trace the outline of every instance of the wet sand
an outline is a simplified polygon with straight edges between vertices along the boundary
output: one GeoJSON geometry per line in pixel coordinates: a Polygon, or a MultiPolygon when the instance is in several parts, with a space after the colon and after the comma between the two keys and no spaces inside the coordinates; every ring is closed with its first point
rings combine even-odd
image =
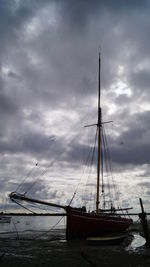
{"type": "Polygon", "coordinates": [[[93,267],[102,266],[136,266],[134,267],[143,266],[150,266],[150,248],[147,248],[144,246],[140,248],[132,250],[127,250],[126,244],[106,246],[94,246],[89,245],[84,241],[65,242],[65,240],[12,240],[1,240],[0,243],[1,246],[0,251],[1,258],[0,259],[0,266],[4,267],[8,267],[43,266],[48,266],[52,267],[56,266],[65,267],[82,267],[95,266],[93,267]]]}
{"type": "MultiPolygon", "coordinates": [[[[30,234],[19,235],[19,239],[14,238],[9,236],[8,238],[4,237],[0,238],[0,267],[27,267],[34,266],[65,267],[87,267],[91,266],[95,267],[106,266],[110,267],[115,266],[128,267],[132,266],[139,267],[146,267],[150,266],[150,248],[143,246],[136,248],[131,248],[130,245],[133,238],[133,234],[129,238],[118,245],[100,245],[96,246],[94,245],[90,245],[85,241],[80,241],[66,242],[65,237],[65,232],[56,230],[49,234],[49,236],[43,236],[39,238],[30,234]]],[[[138,230],[139,229],[134,229],[134,232],[138,230]]]]}
{"type": "Polygon", "coordinates": [[[134,252],[121,251],[116,248],[110,248],[102,247],[104,248],[92,247],[76,246],[62,249],[58,243],[55,248],[50,245],[48,247],[41,243],[41,247],[34,251],[29,255],[20,254],[16,256],[14,255],[6,255],[2,258],[0,262],[0,266],[10,267],[10,266],[14,267],[35,266],[49,266],[74,267],[95,266],[93,267],[100,266],[136,266],[134,267],[142,266],[147,267],[145,266],[150,266],[150,251],[140,253],[134,252]]]}

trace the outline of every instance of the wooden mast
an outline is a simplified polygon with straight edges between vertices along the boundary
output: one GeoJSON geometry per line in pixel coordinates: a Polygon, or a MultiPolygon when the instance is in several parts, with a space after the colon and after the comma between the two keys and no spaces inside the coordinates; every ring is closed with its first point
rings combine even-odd
{"type": "Polygon", "coordinates": [[[99,198],[99,194],[100,178],[100,154],[101,138],[101,113],[100,100],[101,86],[100,75],[101,61],[100,52],[99,54],[99,64],[98,81],[98,121],[97,125],[98,131],[98,147],[97,164],[97,186],[96,203],[96,212],[100,211],[99,210],[99,202],[100,204],[99,198]]]}

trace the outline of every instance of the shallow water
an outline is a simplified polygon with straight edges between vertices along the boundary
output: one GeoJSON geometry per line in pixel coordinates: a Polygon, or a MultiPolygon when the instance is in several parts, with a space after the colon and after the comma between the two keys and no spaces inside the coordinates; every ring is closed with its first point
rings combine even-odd
{"type": "Polygon", "coordinates": [[[19,231],[17,232],[28,230],[48,230],[52,228],[57,228],[57,229],[61,228],[65,228],[65,223],[66,218],[65,217],[57,216],[12,216],[11,223],[0,223],[0,234],[6,232],[10,232],[19,231]]]}
{"type": "Polygon", "coordinates": [[[129,245],[126,249],[130,251],[131,250],[136,250],[143,247],[144,245],[145,247],[146,241],[144,237],[142,237],[138,232],[137,234],[133,234],[133,238],[130,244],[129,245]]]}

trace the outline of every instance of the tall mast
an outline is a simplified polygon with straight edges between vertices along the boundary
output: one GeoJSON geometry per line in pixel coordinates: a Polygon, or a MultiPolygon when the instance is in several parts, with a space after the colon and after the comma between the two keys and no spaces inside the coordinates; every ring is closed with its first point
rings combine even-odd
{"type": "Polygon", "coordinates": [[[96,203],[96,212],[98,212],[99,208],[99,202],[100,204],[99,197],[99,193],[100,177],[100,154],[101,138],[101,113],[100,100],[101,86],[100,71],[101,65],[101,61],[100,52],[99,55],[99,64],[98,81],[98,121],[97,125],[98,131],[98,147],[97,164],[97,186],[96,203]]]}

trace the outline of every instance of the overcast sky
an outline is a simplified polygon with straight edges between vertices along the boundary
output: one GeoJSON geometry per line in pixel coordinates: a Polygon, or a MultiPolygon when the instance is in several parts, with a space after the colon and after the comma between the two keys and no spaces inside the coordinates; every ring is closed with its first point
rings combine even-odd
{"type": "MultiPolygon", "coordinates": [[[[150,0],[130,0],[92,0],[0,0],[0,188],[1,206],[4,202],[5,195],[17,190],[22,193],[27,191],[29,196],[35,197],[67,205],[79,183],[78,193],[74,201],[74,205],[82,202],[80,184],[84,183],[82,177],[85,167],[85,161],[94,140],[95,128],[84,128],[85,124],[97,123],[98,54],[101,50],[101,84],[102,90],[101,103],[103,111],[103,121],[114,120],[107,127],[111,144],[112,162],[114,173],[122,203],[126,206],[132,205],[138,210],[139,196],[143,198],[144,203],[147,209],[150,203],[150,44],[150,0]]],[[[91,197],[87,188],[84,192],[84,200],[91,197]]],[[[92,185],[96,183],[91,178],[85,177],[92,185]]],[[[9,207],[15,208],[13,204],[9,203],[9,207]]]]}

